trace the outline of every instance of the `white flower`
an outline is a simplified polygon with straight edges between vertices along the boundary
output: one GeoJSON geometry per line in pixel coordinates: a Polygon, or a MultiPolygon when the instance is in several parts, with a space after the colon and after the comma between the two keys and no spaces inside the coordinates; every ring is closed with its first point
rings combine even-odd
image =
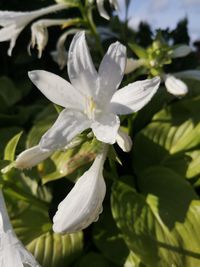
{"type": "Polygon", "coordinates": [[[59,66],[61,70],[67,65],[68,54],[65,48],[65,42],[67,38],[69,35],[77,33],[80,30],[76,29],[71,29],[62,34],[59,38],[56,45],[56,50],[52,52],[51,51],[51,55],[53,59],[59,66]]]}
{"type": "Polygon", "coordinates": [[[104,148],[103,152],[97,156],[95,160],[89,170],[84,173],[78,180],[73,188],[64,200],[59,204],[58,209],[53,219],[53,228],[54,232],[61,233],[65,232],[70,233],[82,230],[88,226],[93,222],[98,220],[99,214],[103,211],[102,204],[103,200],[105,196],[106,191],[106,187],[104,179],[102,174],[103,170],[103,165],[106,158],[107,148],[104,148]]]}
{"type": "Polygon", "coordinates": [[[116,141],[120,148],[125,152],[130,152],[130,151],[132,147],[132,140],[130,136],[124,131],[120,129],[119,129],[116,139],[116,141]]]}
{"type": "Polygon", "coordinates": [[[97,139],[105,143],[115,144],[120,124],[119,118],[116,114],[127,114],[138,111],[149,102],[158,89],[160,81],[158,77],[132,83],[117,91],[117,89],[122,80],[126,61],[126,48],[118,42],[112,44],[109,48],[100,65],[98,74],[95,69],[91,59],[85,39],[85,32],[80,32],[75,35],[69,50],[68,65],[68,73],[72,84],[52,73],[41,70],[38,70],[29,72],[29,76],[32,81],[49,100],[65,108],[59,115],[55,123],[43,136],[38,146],[23,152],[19,155],[16,161],[16,167],[21,168],[29,168],[35,165],[47,157],[56,150],[63,149],[79,134],[90,127],[97,139]]]}
{"type": "Polygon", "coordinates": [[[24,12],[4,11],[0,11],[0,24],[3,28],[0,29],[0,42],[6,41],[10,41],[10,46],[8,50],[8,55],[11,56],[14,47],[17,39],[22,30],[26,27],[28,23],[29,23],[33,20],[43,15],[61,10],[66,8],[66,4],[57,4],[51,6],[34,11],[28,12],[24,12]]]}
{"type": "Polygon", "coordinates": [[[74,38],[69,49],[68,66],[68,72],[71,84],[54,74],[45,71],[39,70],[29,72],[29,76],[32,81],[45,96],[53,102],[66,108],[60,114],[54,125],[45,133],[40,142],[40,148],[45,151],[49,151],[65,147],[76,135],[88,128],[92,128],[94,134],[99,141],[111,144],[115,143],[120,123],[119,118],[116,114],[128,114],[137,111],[149,102],[158,89],[160,81],[158,77],[147,80],[134,82],[117,91],[116,91],[123,77],[126,60],[126,48],[118,42],[112,44],[109,48],[100,65],[98,74],[95,69],[90,56],[83,32],[78,32],[74,38]]]}
{"type": "Polygon", "coordinates": [[[188,45],[181,45],[179,46],[173,50],[173,54],[172,55],[173,58],[177,58],[184,57],[191,53],[192,50],[191,49],[188,45]]]}
{"type": "Polygon", "coordinates": [[[168,92],[176,96],[182,96],[186,94],[187,94],[188,90],[188,88],[187,86],[182,80],[178,79],[174,76],[170,74],[164,76],[165,85],[168,92]]]}
{"type": "Polygon", "coordinates": [[[35,267],[40,267],[31,253],[27,251],[21,242],[16,236],[10,223],[5,204],[2,192],[0,189],[0,266],[3,267],[22,267],[26,266],[35,267]]]}
{"type": "Polygon", "coordinates": [[[49,19],[44,19],[42,20],[36,21],[36,22],[32,24],[31,29],[32,34],[30,46],[33,48],[37,45],[38,53],[38,55],[39,59],[42,55],[42,52],[47,44],[48,40],[48,32],[47,27],[61,25],[65,23],[66,21],[67,20],[49,19]]]}
{"type": "MultiPolygon", "coordinates": [[[[108,14],[104,7],[104,0],[96,0],[97,3],[97,7],[99,12],[102,17],[108,20],[110,19],[109,15],[108,14]]],[[[119,10],[118,0],[109,0],[109,3],[116,9],[114,10],[119,10]]]]}

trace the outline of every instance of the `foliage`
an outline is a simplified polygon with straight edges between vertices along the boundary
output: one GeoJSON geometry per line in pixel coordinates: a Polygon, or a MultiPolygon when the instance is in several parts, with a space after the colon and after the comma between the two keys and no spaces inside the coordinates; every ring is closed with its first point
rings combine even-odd
{"type": "MultiPolygon", "coordinates": [[[[180,22],[175,30],[159,29],[155,34],[147,23],[140,23],[139,31],[128,28],[128,20],[120,21],[118,17],[113,15],[112,7],[105,4],[111,19],[107,22],[97,13],[95,1],[90,7],[87,1],[69,1],[72,7],[60,13],[69,19],[68,23],[49,31],[49,41],[43,53],[42,58],[38,59],[34,49],[29,57],[26,49],[29,32],[25,29],[18,41],[12,57],[7,57],[7,44],[1,42],[0,95],[0,160],[2,172],[0,176],[0,185],[2,186],[12,224],[18,237],[43,267],[84,267],[88,266],[115,267],[191,267],[200,265],[200,238],[199,234],[200,224],[200,130],[200,80],[183,79],[190,91],[184,97],[175,97],[165,91],[164,78],[165,74],[177,72],[188,68],[199,69],[199,51],[195,51],[183,58],[173,59],[172,54],[177,44],[189,43],[186,19],[180,22]],[[117,39],[127,46],[128,57],[144,60],[142,65],[125,76],[123,86],[143,78],[159,76],[164,80],[157,94],[147,106],[135,114],[121,117],[122,126],[130,135],[133,141],[132,151],[125,155],[116,145],[109,152],[109,159],[105,167],[104,175],[107,187],[107,193],[103,204],[104,210],[98,222],[79,232],[63,235],[52,232],[52,219],[58,204],[70,191],[75,182],[89,167],[100,150],[100,144],[88,130],[78,136],[77,145],[55,152],[47,159],[30,170],[19,170],[14,167],[14,162],[18,154],[25,149],[37,145],[41,137],[52,125],[62,108],[49,103],[30,82],[27,77],[27,71],[31,69],[45,69],[66,78],[66,68],[60,70],[49,54],[55,47],[60,34],[71,30],[83,29],[87,31],[89,44],[96,66],[98,66],[101,58],[110,43],[117,39]],[[109,38],[104,38],[106,31],[109,38]]],[[[30,2],[19,1],[1,1],[0,6],[2,10],[36,9],[55,3],[47,0],[43,1],[39,0],[30,2]]],[[[66,52],[71,42],[71,32],[65,41],[66,52]]],[[[127,9],[131,1],[126,1],[127,9]]],[[[52,18],[57,18],[58,14],[53,14],[52,18]]]]}

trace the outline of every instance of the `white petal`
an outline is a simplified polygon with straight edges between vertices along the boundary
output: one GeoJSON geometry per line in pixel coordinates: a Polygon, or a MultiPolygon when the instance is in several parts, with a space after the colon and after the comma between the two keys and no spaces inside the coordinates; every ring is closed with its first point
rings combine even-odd
{"type": "Polygon", "coordinates": [[[125,87],[117,91],[112,98],[110,108],[113,113],[118,114],[128,114],[134,112],[136,112],[145,106],[152,98],[157,91],[159,87],[160,83],[160,79],[159,77],[155,77],[155,78],[142,81],[139,81],[132,83],[125,87]]]}
{"type": "Polygon", "coordinates": [[[179,46],[173,50],[173,52],[172,57],[175,58],[185,57],[186,56],[192,52],[191,48],[187,45],[181,45],[179,46]]]}
{"type": "Polygon", "coordinates": [[[17,38],[17,37],[23,28],[16,28],[15,25],[10,25],[10,26],[3,28],[0,29],[0,42],[7,41],[8,41],[16,36],[16,40],[17,38]]]}
{"type": "Polygon", "coordinates": [[[26,266],[35,267],[40,267],[40,266],[35,259],[31,253],[27,251],[23,245],[12,230],[9,230],[5,232],[0,232],[0,266],[2,267],[6,267],[10,266],[15,267],[22,267],[26,266]]]}
{"type": "Polygon", "coordinates": [[[79,110],[83,110],[84,99],[82,95],[68,82],[62,78],[57,75],[53,74],[53,73],[42,70],[36,70],[28,73],[29,77],[31,80],[35,85],[48,99],[54,103],[62,106],[68,108],[73,108],[79,110]]]}
{"type": "Polygon", "coordinates": [[[0,29],[0,42],[7,41],[11,40],[10,41],[10,45],[8,51],[8,55],[11,56],[13,48],[14,48],[16,41],[18,37],[18,36],[23,29],[23,27],[19,28],[15,28],[17,27],[14,25],[8,25],[10,26],[0,29]]]}
{"type": "Polygon", "coordinates": [[[75,88],[77,88],[82,91],[82,94],[88,96],[94,96],[97,85],[98,80],[97,77],[97,73],[94,67],[85,38],[85,33],[82,31],[76,34],[73,39],[70,46],[68,56],[68,72],[70,80],[72,84],[75,88]]]}
{"type": "Polygon", "coordinates": [[[44,22],[44,20],[40,20],[32,24],[31,29],[31,46],[33,49],[36,45],[37,46],[38,52],[38,58],[41,58],[42,54],[42,53],[48,42],[48,32],[47,27],[44,22]]]}
{"type": "Polygon", "coordinates": [[[142,66],[144,62],[144,60],[142,59],[138,59],[128,58],[126,63],[125,74],[128,74],[134,71],[138,68],[142,66]]]}
{"type": "Polygon", "coordinates": [[[102,203],[105,196],[106,188],[103,176],[102,174],[105,157],[99,154],[95,160],[89,170],[84,173],[82,177],[78,180],[73,188],[67,196],[59,205],[56,214],[53,219],[53,228],[54,232],[62,233],[65,232],[70,233],[82,230],[88,226],[97,219],[102,210],[102,203]]]}
{"type": "Polygon", "coordinates": [[[62,70],[63,70],[66,65],[67,65],[68,57],[68,52],[64,49],[62,50],[58,50],[60,51],[56,50],[51,52],[50,53],[54,62],[57,63],[61,71],[62,70]]]}
{"type": "Polygon", "coordinates": [[[101,16],[102,17],[108,20],[110,19],[110,17],[104,7],[104,0],[98,0],[96,1],[97,3],[97,7],[99,12],[101,16]]]}
{"type": "Polygon", "coordinates": [[[186,94],[187,94],[188,90],[188,88],[186,84],[182,81],[181,80],[176,78],[172,75],[166,75],[165,80],[165,84],[166,88],[169,93],[174,95],[177,96],[182,96],[186,94]]]}
{"type": "MultiPolygon", "coordinates": [[[[6,206],[3,195],[1,188],[0,191],[0,233],[5,232],[6,232],[12,229],[12,228],[8,215],[7,211],[6,206]]],[[[0,239],[0,245],[1,243],[1,237],[0,239]]],[[[0,254],[1,256],[1,252],[0,254]]]]}
{"type": "Polygon", "coordinates": [[[29,265],[27,266],[34,267],[40,267],[40,266],[36,261],[31,253],[26,250],[21,242],[16,236],[11,226],[6,207],[3,195],[1,189],[0,190],[0,266],[3,267],[23,267],[29,265]]]}
{"type": "Polygon", "coordinates": [[[45,133],[41,139],[40,144],[40,148],[45,151],[50,151],[58,149],[63,149],[75,136],[79,134],[86,129],[89,128],[91,123],[83,113],[74,110],[70,110],[64,109],[59,115],[58,119],[56,121],[52,127],[45,133]]]}
{"type": "Polygon", "coordinates": [[[21,169],[26,169],[31,168],[36,165],[38,164],[50,156],[53,152],[51,151],[45,152],[41,150],[39,146],[35,146],[31,148],[24,151],[20,154],[18,156],[15,162],[15,167],[21,169]]]}
{"type": "Polygon", "coordinates": [[[22,12],[4,11],[0,11],[0,25],[6,28],[0,29],[0,42],[2,41],[6,41],[10,40],[11,42],[8,52],[8,55],[11,55],[17,38],[21,31],[26,27],[29,22],[38,17],[46,14],[49,13],[55,12],[66,8],[66,5],[62,4],[57,4],[51,6],[30,12],[22,12]],[[5,37],[4,35],[5,32],[5,37]]]}
{"type": "Polygon", "coordinates": [[[119,10],[119,5],[118,0],[109,0],[111,5],[114,5],[112,6],[116,9],[114,10],[119,10]]]}
{"type": "Polygon", "coordinates": [[[125,152],[130,152],[130,151],[132,147],[132,140],[130,136],[125,132],[123,130],[119,129],[116,139],[116,141],[120,148],[125,152]]]}
{"type": "Polygon", "coordinates": [[[103,114],[96,117],[94,122],[92,123],[91,127],[93,131],[94,134],[99,141],[106,143],[113,144],[116,142],[116,138],[120,123],[119,117],[111,113],[107,113],[109,114],[103,114]]]}
{"type": "Polygon", "coordinates": [[[178,73],[173,73],[173,75],[179,78],[191,79],[198,80],[200,81],[200,70],[185,70],[187,71],[176,72],[178,73]]]}
{"type": "Polygon", "coordinates": [[[97,93],[97,99],[100,99],[101,103],[108,102],[109,102],[111,98],[117,89],[122,80],[123,77],[126,64],[126,47],[119,43],[120,42],[116,42],[112,44],[111,44],[100,65],[99,70],[99,74],[100,84],[99,89],[97,93]]]}
{"type": "Polygon", "coordinates": [[[79,31],[78,29],[73,28],[69,30],[68,30],[61,35],[58,40],[56,46],[56,51],[52,52],[51,53],[52,56],[54,61],[59,65],[60,69],[62,69],[67,65],[68,59],[68,52],[66,50],[65,46],[65,42],[68,36],[73,34],[73,35],[79,31]]]}

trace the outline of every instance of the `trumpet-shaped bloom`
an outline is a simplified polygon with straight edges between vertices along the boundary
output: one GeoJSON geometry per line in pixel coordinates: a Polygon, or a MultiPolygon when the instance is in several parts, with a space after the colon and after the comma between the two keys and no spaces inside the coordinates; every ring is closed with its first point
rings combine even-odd
{"type": "Polygon", "coordinates": [[[14,232],[10,223],[5,204],[2,192],[0,189],[0,266],[3,267],[22,267],[26,266],[33,267],[40,267],[31,253],[27,251],[21,242],[16,236],[14,232]]]}
{"type": "Polygon", "coordinates": [[[38,145],[28,149],[21,153],[17,158],[15,162],[15,167],[20,169],[24,169],[24,168],[28,169],[38,164],[42,161],[49,157],[52,153],[51,151],[42,151],[38,145]]]}
{"type": "MultiPolygon", "coordinates": [[[[108,20],[110,19],[110,18],[107,12],[104,7],[104,0],[98,0],[96,1],[97,3],[97,7],[99,12],[102,17],[108,20]]],[[[118,10],[119,9],[118,0],[109,0],[109,3],[116,9],[114,10],[118,10]]]]}
{"type": "Polygon", "coordinates": [[[125,152],[130,152],[130,151],[132,147],[132,140],[130,136],[125,132],[123,130],[119,129],[118,134],[116,138],[116,141],[120,148],[125,152]]]}
{"type": "Polygon", "coordinates": [[[120,122],[118,115],[136,112],[149,102],[158,89],[160,81],[158,77],[132,83],[117,91],[117,89],[122,80],[126,63],[126,48],[118,42],[112,44],[109,48],[100,65],[98,73],[95,69],[90,56],[83,32],[79,32],[75,36],[72,42],[69,50],[68,65],[68,72],[71,84],[58,76],[54,74],[45,71],[39,70],[29,72],[29,76],[32,81],[47,98],[58,105],[65,107],[54,124],[43,136],[39,144],[42,151],[50,151],[63,148],[77,135],[86,129],[91,128],[97,139],[105,143],[114,144],[119,130],[120,122]]]}
{"type": "Polygon", "coordinates": [[[78,180],[73,188],[64,200],[59,204],[58,209],[53,219],[53,228],[54,232],[63,233],[65,232],[70,233],[82,230],[98,219],[99,215],[102,211],[102,203],[105,196],[106,188],[103,176],[102,174],[103,170],[103,166],[106,156],[108,150],[104,147],[104,151],[96,157],[96,158],[89,170],[84,173],[78,180]]]}
{"type": "Polygon", "coordinates": [[[67,20],[49,19],[45,19],[37,21],[36,22],[32,24],[31,29],[32,34],[30,46],[33,48],[36,46],[37,46],[38,51],[38,55],[39,59],[42,55],[42,52],[46,46],[48,41],[48,31],[47,27],[55,26],[64,24],[66,21],[67,20]]]}
{"type": "Polygon", "coordinates": [[[54,61],[59,65],[60,69],[63,69],[67,64],[68,53],[67,52],[65,46],[65,42],[68,36],[72,34],[72,35],[78,32],[80,30],[76,29],[70,29],[61,35],[58,40],[56,46],[56,50],[52,52],[51,51],[51,55],[54,61]]]}
{"type": "Polygon", "coordinates": [[[0,30],[0,42],[6,41],[10,41],[10,46],[8,50],[8,55],[11,56],[14,47],[17,39],[22,30],[33,20],[43,15],[61,10],[66,8],[66,4],[57,4],[51,6],[34,11],[28,12],[24,12],[4,11],[0,11],[0,26],[4,27],[0,30]]]}

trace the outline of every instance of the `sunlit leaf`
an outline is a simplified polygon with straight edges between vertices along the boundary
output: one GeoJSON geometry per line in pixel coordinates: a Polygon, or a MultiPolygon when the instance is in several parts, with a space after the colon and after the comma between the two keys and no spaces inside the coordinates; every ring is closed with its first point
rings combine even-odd
{"type": "Polygon", "coordinates": [[[127,245],[137,255],[141,258],[145,265],[152,267],[181,266],[186,266],[190,267],[198,265],[200,260],[200,239],[197,233],[200,226],[200,202],[189,184],[181,177],[169,169],[160,167],[155,167],[147,170],[141,174],[139,181],[139,190],[144,194],[139,194],[131,187],[122,183],[118,183],[113,187],[112,202],[112,208],[113,214],[118,226],[122,232],[127,245]]]}
{"type": "Polygon", "coordinates": [[[8,160],[13,161],[15,158],[15,153],[17,145],[22,134],[22,132],[20,132],[11,139],[6,146],[4,152],[4,160],[8,160]]]}

